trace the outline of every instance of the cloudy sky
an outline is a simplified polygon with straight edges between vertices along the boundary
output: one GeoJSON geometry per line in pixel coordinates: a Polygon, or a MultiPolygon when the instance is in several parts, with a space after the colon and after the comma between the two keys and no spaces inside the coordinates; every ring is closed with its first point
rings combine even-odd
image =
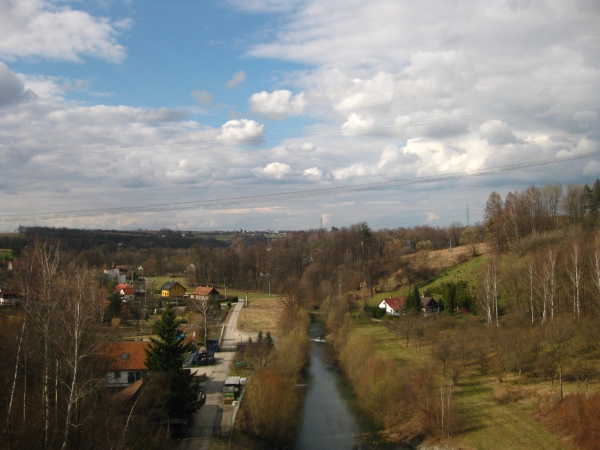
{"type": "Polygon", "coordinates": [[[466,222],[467,204],[471,223],[482,219],[483,206],[492,189],[503,194],[532,184],[593,182],[600,174],[600,157],[595,156],[532,168],[519,168],[494,175],[467,176],[480,170],[600,151],[600,3],[596,0],[327,0],[179,0],[172,2],[153,0],[0,0],[0,231],[33,224],[92,228],[267,229],[294,229],[339,226],[365,221],[375,228],[466,222]],[[409,180],[409,185],[363,190],[360,185],[409,180]],[[450,174],[459,174],[444,182],[435,178],[450,174]],[[265,197],[293,193],[288,199],[265,197]],[[339,194],[333,189],[355,187],[339,194]]]}

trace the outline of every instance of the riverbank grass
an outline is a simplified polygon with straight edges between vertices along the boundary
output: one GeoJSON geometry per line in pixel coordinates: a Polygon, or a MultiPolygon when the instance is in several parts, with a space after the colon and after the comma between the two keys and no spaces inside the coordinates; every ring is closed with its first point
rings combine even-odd
{"type": "MultiPolygon", "coordinates": [[[[453,390],[456,396],[456,404],[463,420],[463,432],[452,439],[458,448],[485,450],[535,450],[539,449],[560,450],[568,450],[570,447],[535,420],[536,399],[534,395],[528,400],[504,404],[497,401],[497,394],[503,394],[506,385],[498,382],[497,375],[480,375],[479,368],[472,363],[466,370],[453,390]]],[[[425,364],[434,365],[438,364],[432,359],[432,345],[428,342],[417,351],[416,344],[412,338],[407,348],[404,337],[396,338],[395,334],[379,323],[373,325],[367,320],[356,320],[357,332],[374,339],[378,351],[405,367],[417,367],[425,364]]],[[[555,396],[556,386],[552,388],[549,381],[528,386],[532,392],[545,392],[555,396]]],[[[520,385],[516,385],[511,381],[508,388],[512,390],[522,389],[520,385]]]]}

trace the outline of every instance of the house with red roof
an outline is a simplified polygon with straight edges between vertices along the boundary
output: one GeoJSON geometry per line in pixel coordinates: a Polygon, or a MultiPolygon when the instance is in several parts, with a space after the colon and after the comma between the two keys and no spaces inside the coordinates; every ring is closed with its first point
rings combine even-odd
{"type": "Polygon", "coordinates": [[[116,285],[114,290],[124,303],[125,302],[126,302],[134,300],[135,294],[135,290],[131,285],[123,283],[120,283],[116,285]]]}
{"type": "Polygon", "coordinates": [[[221,294],[213,287],[202,287],[202,286],[195,289],[189,297],[193,299],[204,300],[218,300],[221,294]]]}
{"type": "Polygon", "coordinates": [[[402,313],[402,309],[406,306],[407,299],[406,297],[396,298],[391,298],[382,300],[378,306],[386,311],[386,314],[391,315],[399,315],[402,313]]]}
{"type": "Polygon", "coordinates": [[[116,388],[121,388],[126,387],[142,379],[147,370],[145,362],[146,358],[146,354],[145,349],[150,349],[149,341],[131,341],[129,342],[111,342],[106,345],[104,352],[106,363],[105,367],[107,387],[116,388]]]}

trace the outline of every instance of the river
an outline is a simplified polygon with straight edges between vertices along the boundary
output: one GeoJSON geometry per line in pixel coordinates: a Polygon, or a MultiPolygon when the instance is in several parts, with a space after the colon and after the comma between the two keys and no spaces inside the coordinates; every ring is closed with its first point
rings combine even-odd
{"type": "MultiPolygon", "coordinates": [[[[313,342],[306,384],[306,390],[301,421],[293,450],[319,450],[352,449],[370,450],[374,449],[391,450],[408,450],[412,448],[384,442],[376,436],[377,428],[372,422],[359,408],[351,388],[346,381],[337,366],[328,360],[327,356],[331,351],[329,344],[322,342],[313,342]]],[[[310,327],[309,334],[314,339],[323,336],[323,329],[321,323],[313,322],[310,327]]]]}

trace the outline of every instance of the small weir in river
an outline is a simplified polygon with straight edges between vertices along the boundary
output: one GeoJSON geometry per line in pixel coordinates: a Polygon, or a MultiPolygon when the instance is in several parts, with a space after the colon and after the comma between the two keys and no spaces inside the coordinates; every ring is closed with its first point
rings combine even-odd
{"type": "Polygon", "coordinates": [[[372,422],[359,408],[352,390],[337,366],[328,360],[327,356],[331,349],[329,343],[317,341],[323,336],[323,326],[318,322],[312,322],[308,332],[313,340],[301,421],[293,450],[320,450],[351,449],[372,450],[376,449],[387,450],[408,450],[412,448],[384,442],[376,436],[377,429],[372,422]]]}

